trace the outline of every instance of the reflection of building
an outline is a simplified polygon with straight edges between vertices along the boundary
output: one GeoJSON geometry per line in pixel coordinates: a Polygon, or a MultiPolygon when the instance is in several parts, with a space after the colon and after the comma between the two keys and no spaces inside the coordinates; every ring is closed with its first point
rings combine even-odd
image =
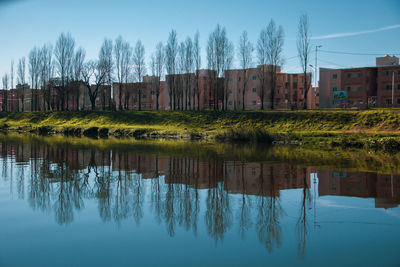
{"type": "Polygon", "coordinates": [[[384,208],[391,208],[400,204],[400,175],[387,175],[372,173],[338,171],[325,170],[318,170],[319,186],[318,190],[320,196],[329,195],[348,196],[352,197],[375,198],[375,207],[384,208]]]}
{"type": "Polygon", "coordinates": [[[249,195],[272,196],[279,196],[281,190],[303,188],[305,187],[310,188],[310,173],[307,169],[277,164],[272,165],[263,163],[253,163],[231,162],[227,162],[225,169],[226,175],[224,181],[225,185],[225,189],[232,193],[240,193],[249,195]]]}

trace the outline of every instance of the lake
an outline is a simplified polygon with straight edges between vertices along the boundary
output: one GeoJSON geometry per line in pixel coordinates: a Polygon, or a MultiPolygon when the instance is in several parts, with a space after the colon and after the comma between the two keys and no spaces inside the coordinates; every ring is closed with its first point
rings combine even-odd
{"type": "Polygon", "coordinates": [[[125,266],[140,265],[205,266],[211,265],[270,266],[306,265],[311,266],[356,265],[363,266],[400,266],[400,183],[399,156],[357,151],[320,151],[293,146],[280,146],[217,144],[184,141],[96,140],[81,138],[28,136],[9,134],[0,136],[0,266],[125,266]]]}

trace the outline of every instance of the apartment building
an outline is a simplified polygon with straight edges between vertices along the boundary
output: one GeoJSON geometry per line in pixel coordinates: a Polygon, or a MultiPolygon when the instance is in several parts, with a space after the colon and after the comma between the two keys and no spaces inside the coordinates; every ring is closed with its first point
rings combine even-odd
{"type": "MultiPolygon", "coordinates": [[[[281,72],[281,68],[277,65],[277,77],[273,99],[272,98],[270,82],[271,78],[268,69],[272,67],[267,65],[263,67],[265,72],[262,76],[262,65],[255,68],[249,68],[246,72],[240,69],[226,71],[225,76],[227,80],[228,98],[227,108],[233,110],[239,110],[243,108],[243,90],[244,92],[244,108],[247,110],[255,110],[263,108],[265,109],[271,109],[273,103],[274,109],[299,109],[303,108],[305,99],[304,80],[304,74],[291,74],[281,72]],[[262,80],[264,80],[264,90],[262,90],[262,80]],[[264,94],[264,100],[262,104],[262,94],[264,94]]],[[[308,92],[307,108],[316,108],[319,101],[317,100],[318,94],[310,88],[308,92]]],[[[311,82],[311,73],[309,73],[306,78],[311,82]]]]}
{"type": "Polygon", "coordinates": [[[362,108],[387,107],[400,106],[400,65],[398,65],[399,60],[395,57],[385,56],[386,57],[377,58],[375,67],[352,68],[344,69],[336,69],[320,68],[319,94],[320,98],[320,108],[362,108]],[[394,89],[392,90],[393,77],[395,85],[394,89]],[[394,101],[394,105],[392,105],[392,97],[394,101]]]}
{"type": "MultiPolygon", "coordinates": [[[[117,110],[125,109],[126,110],[139,110],[139,91],[141,91],[141,110],[155,110],[157,107],[157,96],[156,92],[158,84],[158,77],[152,76],[145,76],[142,83],[123,83],[121,87],[119,83],[113,83],[113,99],[117,110]]],[[[165,109],[166,95],[165,81],[160,83],[159,105],[159,109],[165,109]]]]}

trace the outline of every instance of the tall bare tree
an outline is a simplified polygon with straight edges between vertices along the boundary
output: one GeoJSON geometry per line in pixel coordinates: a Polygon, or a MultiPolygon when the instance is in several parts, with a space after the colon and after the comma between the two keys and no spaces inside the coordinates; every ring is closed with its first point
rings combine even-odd
{"type": "Polygon", "coordinates": [[[72,63],[74,54],[75,42],[70,33],[64,34],[66,33],[60,33],[62,34],[58,37],[54,51],[55,61],[55,66],[59,76],[60,80],[60,85],[58,88],[58,93],[61,100],[61,110],[68,109],[68,98],[67,85],[71,77],[72,63]]]}
{"type": "Polygon", "coordinates": [[[145,49],[141,41],[139,40],[138,40],[135,46],[134,52],[133,54],[134,74],[135,78],[139,85],[138,88],[138,109],[141,110],[142,104],[141,106],[142,92],[142,82],[143,77],[146,73],[145,60],[145,49]]]}
{"type": "Polygon", "coordinates": [[[36,47],[35,47],[30,51],[29,56],[28,63],[29,69],[29,73],[31,80],[31,111],[36,110],[38,110],[38,104],[37,91],[39,83],[40,75],[40,50],[36,47]]]}
{"type": "Polygon", "coordinates": [[[267,58],[268,42],[267,29],[263,28],[260,33],[259,40],[258,38],[257,45],[257,62],[259,66],[257,70],[257,74],[259,81],[259,88],[257,88],[257,93],[260,98],[261,102],[261,108],[263,111],[264,107],[264,101],[266,92],[267,72],[267,66],[266,66],[268,61],[267,58]]]}
{"type": "Polygon", "coordinates": [[[53,78],[54,70],[54,66],[52,56],[52,45],[50,44],[45,44],[40,50],[40,54],[39,52],[40,57],[39,61],[40,67],[40,79],[41,81],[44,94],[43,93],[44,104],[44,108],[46,108],[45,105],[47,102],[47,109],[50,110],[51,108],[51,92],[52,88],[51,79],[53,78]]]}
{"type": "Polygon", "coordinates": [[[109,69],[104,61],[99,60],[97,61],[89,61],[84,64],[82,70],[82,75],[83,81],[88,91],[88,94],[91,104],[92,111],[96,109],[96,101],[100,88],[105,82],[107,77],[107,73],[109,69]],[[93,87],[90,85],[93,80],[93,87]]]}
{"type": "Polygon", "coordinates": [[[274,101],[278,67],[283,64],[283,55],[284,33],[282,25],[277,28],[275,23],[272,18],[266,29],[267,44],[267,48],[266,52],[267,60],[268,67],[267,68],[270,84],[270,95],[271,109],[274,109],[274,101]]]}
{"type": "Polygon", "coordinates": [[[248,69],[251,67],[252,63],[252,58],[253,46],[251,42],[249,41],[247,31],[244,31],[240,37],[239,43],[238,58],[239,56],[240,65],[242,69],[243,77],[242,99],[242,109],[245,110],[245,93],[247,89],[248,77],[248,69]]]}
{"type": "Polygon", "coordinates": [[[70,94],[73,95],[70,97],[77,99],[74,101],[76,104],[76,109],[79,110],[80,85],[80,81],[82,80],[82,73],[86,54],[85,50],[81,47],[79,47],[76,51],[74,56],[72,60],[72,68],[71,81],[68,85],[68,89],[70,94]]]}
{"type": "MultiPolygon", "coordinates": [[[[110,39],[104,39],[103,43],[100,50],[99,56],[99,60],[102,61],[105,67],[107,72],[107,76],[104,83],[111,87],[110,88],[111,90],[113,76],[112,78],[113,58],[113,53],[112,55],[113,47],[113,41],[110,39]]],[[[106,97],[104,89],[101,96],[102,98],[103,109],[105,109],[106,97]]]]}
{"type": "Polygon", "coordinates": [[[210,98],[210,105],[213,105],[215,110],[219,108],[219,100],[221,100],[221,108],[224,109],[225,95],[224,84],[220,82],[220,78],[225,78],[225,72],[227,69],[227,63],[231,64],[232,56],[232,50],[233,46],[229,40],[228,40],[225,27],[222,27],[218,24],[215,29],[209,36],[207,47],[207,54],[208,68],[212,70],[210,74],[211,82],[210,92],[212,91],[209,96],[210,98]],[[211,102],[211,98],[213,99],[212,104],[211,102]]]}
{"type": "Polygon", "coordinates": [[[131,58],[131,48],[129,44],[130,43],[125,42],[121,36],[120,36],[115,40],[113,52],[114,54],[114,60],[116,71],[117,79],[119,87],[118,97],[119,101],[119,105],[118,106],[119,110],[123,110],[122,99],[122,90],[123,83],[127,81],[129,74],[129,65],[131,58]]]}
{"type": "Polygon", "coordinates": [[[194,64],[196,72],[196,82],[195,80],[196,93],[193,93],[193,108],[195,108],[195,94],[197,94],[197,109],[200,110],[200,99],[199,80],[199,71],[201,67],[201,50],[199,42],[199,32],[197,31],[194,37],[193,48],[193,52],[194,64]]]}
{"type": "Polygon", "coordinates": [[[306,14],[302,14],[299,20],[298,28],[297,47],[301,67],[302,67],[304,78],[303,76],[304,95],[304,99],[303,108],[307,110],[307,97],[309,89],[311,85],[311,79],[309,82],[307,74],[308,74],[309,58],[311,51],[311,36],[309,28],[310,27],[309,22],[308,16],[306,14]]]}
{"type": "Polygon", "coordinates": [[[175,79],[174,74],[176,74],[177,63],[178,45],[177,34],[175,30],[172,30],[169,35],[169,37],[165,48],[166,66],[166,73],[169,75],[168,80],[168,85],[169,103],[170,109],[175,109],[176,105],[175,96],[175,79]]]}
{"type": "Polygon", "coordinates": [[[226,48],[225,66],[224,77],[224,94],[225,110],[229,109],[228,108],[228,103],[229,95],[231,94],[231,90],[229,88],[229,81],[230,77],[229,76],[229,72],[226,71],[229,70],[232,68],[234,57],[234,46],[232,42],[230,41],[229,40],[226,44],[227,47],[226,48]],[[227,74],[228,76],[228,77],[226,76],[227,74]]]}
{"type": "Polygon", "coordinates": [[[178,75],[178,79],[176,85],[176,94],[178,109],[184,110],[184,90],[186,77],[185,72],[185,50],[186,50],[184,42],[181,42],[178,48],[178,55],[177,60],[178,58],[177,71],[178,75]]]}
{"type": "Polygon", "coordinates": [[[20,99],[22,106],[22,111],[24,111],[24,107],[25,89],[25,85],[26,87],[25,80],[26,68],[25,57],[23,57],[18,61],[17,74],[17,84],[20,85],[16,87],[19,87],[17,91],[18,98],[20,99]]]}
{"type": "Polygon", "coordinates": [[[11,60],[10,75],[11,90],[12,89],[14,89],[14,60],[11,60]]]}
{"type": "Polygon", "coordinates": [[[4,111],[8,111],[8,92],[9,80],[9,76],[7,73],[3,75],[2,80],[3,90],[4,88],[3,95],[3,105],[2,110],[4,111]]]}
{"type": "MultiPolygon", "coordinates": [[[[189,37],[188,36],[185,42],[185,63],[184,65],[186,77],[185,82],[185,108],[186,110],[191,109],[191,105],[192,85],[191,76],[194,70],[193,46],[193,42],[191,38],[189,37]]],[[[193,104],[194,106],[194,101],[193,104]]]]}
{"type": "Polygon", "coordinates": [[[161,87],[161,77],[163,74],[165,62],[165,55],[163,45],[160,41],[156,47],[155,56],[154,54],[153,63],[154,73],[153,73],[157,78],[157,84],[155,89],[156,99],[156,109],[159,110],[159,99],[161,87]]]}

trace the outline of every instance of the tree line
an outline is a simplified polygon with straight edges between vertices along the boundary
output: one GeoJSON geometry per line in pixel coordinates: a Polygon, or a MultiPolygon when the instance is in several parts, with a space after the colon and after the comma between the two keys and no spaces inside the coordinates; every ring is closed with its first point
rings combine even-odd
{"type": "MultiPolygon", "coordinates": [[[[70,33],[61,33],[54,46],[49,43],[42,46],[32,48],[27,59],[23,57],[18,60],[17,69],[17,86],[23,90],[17,90],[18,98],[23,104],[25,95],[24,90],[29,82],[32,89],[42,89],[46,109],[51,110],[56,109],[51,102],[51,90],[55,89],[60,100],[59,109],[69,110],[68,101],[71,92],[79,89],[79,84],[84,84],[91,103],[91,108],[96,109],[95,103],[102,85],[112,86],[114,82],[121,88],[127,83],[136,81],[139,85],[137,91],[138,110],[142,109],[142,102],[143,78],[147,73],[147,69],[151,70],[151,75],[156,77],[154,92],[156,99],[156,107],[158,111],[161,83],[161,77],[167,74],[168,93],[170,101],[169,108],[175,110],[194,110],[196,101],[200,103],[199,70],[202,66],[200,41],[200,35],[197,31],[193,38],[189,36],[179,43],[176,30],[172,30],[165,44],[159,41],[150,57],[150,63],[146,65],[145,48],[139,39],[133,47],[120,36],[113,40],[105,38],[96,59],[86,59],[86,53],[84,48],[76,46],[75,40],[70,33]],[[30,80],[26,80],[26,68],[30,80]]],[[[226,28],[219,25],[209,34],[206,47],[206,56],[209,86],[208,108],[226,110],[230,91],[228,86],[229,74],[228,70],[232,69],[235,56],[240,68],[242,77],[241,87],[242,109],[245,110],[245,96],[249,79],[248,69],[253,67],[254,63],[260,66],[257,72],[257,76],[260,81],[257,93],[261,101],[261,109],[265,109],[264,102],[268,98],[271,104],[270,108],[274,110],[274,100],[277,77],[278,67],[284,64],[283,47],[284,43],[284,31],[282,26],[277,25],[272,18],[269,23],[261,29],[256,45],[249,40],[247,31],[242,31],[236,49],[232,41],[228,39],[226,28]]],[[[304,76],[303,82],[304,90],[304,108],[306,108],[307,96],[311,83],[307,77],[311,47],[308,15],[304,14],[299,18],[297,44],[298,55],[304,76]]],[[[14,87],[14,61],[12,61],[10,75],[6,73],[2,76],[3,89],[7,90],[9,86],[14,87]]],[[[31,90],[32,105],[31,110],[40,110],[37,90],[31,90]]],[[[121,89],[118,91],[118,109],[123,110],[129,108],[123,105],[121,89]]],[[[7,103],[7,94],[4,90],[3,102],[7,103]]],[[[201,109],[198,103],[197,109],[201,109]]]]}

